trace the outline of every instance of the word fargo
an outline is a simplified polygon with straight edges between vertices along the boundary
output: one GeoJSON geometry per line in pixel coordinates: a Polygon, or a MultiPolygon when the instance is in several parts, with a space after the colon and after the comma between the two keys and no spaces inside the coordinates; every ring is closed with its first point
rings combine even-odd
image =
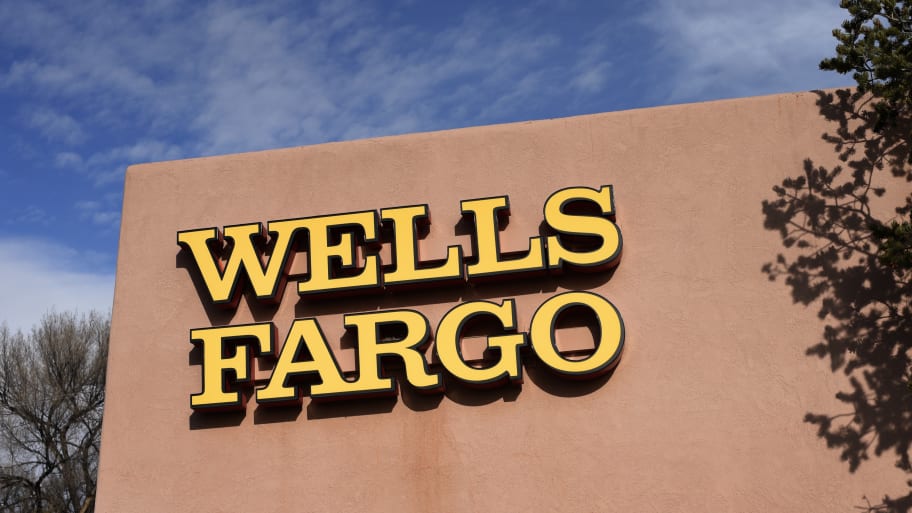
{"type": "MultiPolygon", "coordinates": [[[[529,347],[544,364],[558,374],[575,379],[594,378],[612,369],[618,363],[624,345],[624,324],[612,302],[590,291],[568,291],[544,300],[534,313],[527,331],[519,330],[515,300],[463,302],[444,314],[433,334],[428,319],[420,312],[406,308],[344,314],[344,328],[356,331],[356,376],[344,376],[316,317],[295,319],[279,347],[276,324],[270,322],[191,329],[190,341],[202,347],[202,391],[191,396],[191,407],[198,410],[244,409],[247,395],[239,388],[253,383],[253,358],[269,357],[276,362],[267,383],[254,391],[258,405],[299,404],[306,384],[313,400],[397,394],[395,379],[386,375],[384,361],[392,359],[403,366],[405,382],[423,392],[443,392],[442,370],[467,385],[489,386],[522,381],[521,349],[529,347]],[[583,310],[597,322],[595,349],[584,358],[568,358],[559,351],[555,340],[558,319],[569,310],[583,310]],[[479,321],[489,328],[486,353],[497,355],[496,361],[468,362],[462,356],[461,341],[465,327],[479,321]],[[431,343],[441,370],[430,364],[426,354],[431,343]]],[[[211,303],[227,308],[236,308],[246,286],[256,301],[276,303],[283,297],[293,259],[306,256],[308,272],[297,283],[297,292],[304,300],[319,301],[322,297],[370,293],[395,293],[426,286],[447,286],[495,280],[523,279],[550,274],[605,271],[618,264],[623,240],[615,221],[613,188],[609,185],[598,188],[572,187],[554,192],[543,204],[545,235],[530,236],[527,252],[503,253],[498,236],[510,215],[509,197],[500,196],[460,201],[460,212],[472,229],[472,254],[466,255],[461,245],[448,246],[444,260],[421,261],[418,241],[431,223],[427,204],[274,221],[180,231],[176,242],[190,254],[211,303]],[[382,262],[379,248],[389,245],[390,262],[382,262]]]]}

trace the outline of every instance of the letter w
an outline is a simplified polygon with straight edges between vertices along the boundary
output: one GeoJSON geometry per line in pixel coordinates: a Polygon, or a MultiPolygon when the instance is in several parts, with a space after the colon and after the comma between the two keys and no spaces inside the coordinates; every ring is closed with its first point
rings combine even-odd
{"type": "Polygon", "coordinates": [[[266,231],[261,223],[225,226],[222,234],[215,228],[181,231],[177,233],[177,241],[180,246],[190,251],[213,303],[230,308],[236,308],[244,286],[238,286],[242,268],[258,300],[270,302],[278,301],[277,296],[283,292],[290,262],[289,249],[298,225],[286,223],[270,223],[269,228],[274,241],[274,248],[265,267],[254,244],[254,238],[266,241],[266,231]],[[221,250],[223,238],[229,240],[230,252],[224,261],[213,255],[212,249],[221,250]]]}

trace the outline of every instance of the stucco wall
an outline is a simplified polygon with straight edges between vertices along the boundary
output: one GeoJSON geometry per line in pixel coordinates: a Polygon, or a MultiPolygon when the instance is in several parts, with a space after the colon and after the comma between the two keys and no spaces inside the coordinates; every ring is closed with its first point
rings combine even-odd
{"type": "MultiPolygon", "coordinates": [[[[806,412],[838,410],[834,395],[845,379],[804,351],[820,339],[823,325],[814,308],[793,303],[786,287],[760,271],[783,250],[779,235],[765,229],[761,203],[783,178],[800,172],[805,157],[832,166],[837,156],[820,135],[831,128],[807,93],[668,107],[133,166],[127,172],[118,264],[97,510],[103,513],[269,511],[844,511],[868,497],[904,489],[890,459],[866,463],[853,474],[803,420],[806,412]],[[251,402],[244,413],[213,415],[191,411],[189,395],[200,391],[199,355],[189,341],[188,330],[217,324],[274,321],[282,338],[294,318],[317,316],[331,345],[341,346],[344,313],[406,307],[423,312],[433,327],[453,304],[474,299],[516,298],[521,330],[542,300],[568,289],[593,289],[618,307],[627,328],[624,357],[612,375],[592,381],[566,381],[530,365],[524,385],[481,390],[455,385],[442,396],[423,396],[405,387],[398,399],[365,399],[292,408],[266,409],[251,402]],[[445,245],[470,241],[458,228],[460,200],[507,194],[513,213],[501,236],[504,249],[523,250],[539,229],[544,201],[551,193],[567,186],[597,187],[612,183],[625,249],[616,271],[335,300],[301,301],[291,281],[278,307],[263,307],[244,297],[234,313],[207,305],[187,256],[174,241],[178,230],[427,203],[432,213],[431,232],[421,245],[424,257],[442,256],[445,245]]],[[[343,367],[351,369],[351,347],[339,351],[343,367]]]]}

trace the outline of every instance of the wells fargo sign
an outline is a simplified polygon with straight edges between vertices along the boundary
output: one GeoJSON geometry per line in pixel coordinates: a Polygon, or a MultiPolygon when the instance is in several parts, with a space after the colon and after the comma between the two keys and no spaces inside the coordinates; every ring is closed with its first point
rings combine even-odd
{"type": "MultiPolygon", "coordinates": [[[[190,253],[212,303],[235,309],[246,286],[258,301],[277,303],[283,297],[292,260],[306,251],[308,274],[296,284],[299,296],[318,301],[321,297],[473,282],[525,278],[549,273],[605,271],[618,263],[622,246],[621,233],[616,225],[612,185],[599,188],[573,187],[554,192],[544,203],[543,214],[549,235],[529,237],[529,250],[523,254],[503,254],[498,234],[510,212],[507,195],[460,201],[460,211],[472,224],[473,255],[468,257],[461,246],[448,246],[445,260],[424,263],[419,257],[418,240],[431,222],[428,205],[414,205],[275,221],[180,231],[176,242],[190,253]],[[383,263],[376,251],[383,244],[391,245],[391,263],[383,263]]],[[[417,390],[443,392],[443,375],[430,367],[425,355],[432,338],[430,323],[422,313],[405,308],[345,314],[344,327],[357,331],[357,375],[346,380],[316,318],[294,319],[279,350],[276,326],[270,322],[191,329],[189,338],[202,349],[202,391],[191,396],[191,407],[198,410],[244,409],[247,396],[237,388],[253,381],[252,362],[255,357],[275,357],[275,366],[266,384],[254,392],[259,405],[294,405],[302,400],[301,376],[318,378],[309,388],[313,400],[397,394],[395,379],[384,375],[381,358],[396,357],[403,363],[405,380],[417,390]]],[[[588,291],[569,291],[548,298],[534,312],[527,332],[518,331],[515,300],[462,302],[445,314],[433,334],[435,354],[446,373],[468,385],[495,385],[522,380],[521,348],[529,346],[543,363],[560,375],[580,379],[598,376],[616,366],[623,348],[625,330],[619,312],[607,299],[588,291]],[[587,308],[598,323],[595,349],[583,359],[570,359],[559,352],[555,340],[556,321],[570,308],[587,308]],[[488,347],[500,352],[497,361],[476,365],[464,360],[460,346],[464,326],[483,317],[500,325],[487,339],[488,347]]]]}

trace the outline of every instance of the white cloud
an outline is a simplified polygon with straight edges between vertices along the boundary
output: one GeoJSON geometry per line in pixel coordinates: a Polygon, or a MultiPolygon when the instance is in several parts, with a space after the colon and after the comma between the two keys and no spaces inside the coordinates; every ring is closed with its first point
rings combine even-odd
{"type": "Polygon", "coordinates": [[[88,158],[87,163],[91,166],[118,162],[141,163],[145,162],[176,159],[182,156],[183,150],[177,145],[158,140],[141,140],[133,144],[111,148],[103,152],[97,153],[88,158]]]}
{"type": "Polygon", "coordinates": [[[111,227],[115,227],[118,226],[120,218],[120,211],[99,211],[93,213],[91,218],[93,223],[99,225],[103,225],[111,227]]]}
{"type": "Polygon", "coordinates": [[[608,79],[607,73],[609,69],[608,63],[597,63],[584,69],[580,70],[579,74],[573,78],[571,82],[574,87],[585,92],[595,92],[601,90],[605,85],[608,79]]]}
{"type": "Polygon", "coordinates": [[[570,71],[569,84],[575,89],[583,93],[593,94],[604,90],[612,78],[610,74],[619,50],[621,46],[621,40],[618,36],[623,32],[618,20],[609,20],[601,23],[582,37],[583,42],[577,50],[575,62],[570,71]]]}
{"type": "Polygon", "coordinates": [[[53,222],[55,218],[42,208],[35,205],[28,205],[21,211],[20,211],[14,222],[30,225],[36,225],[49,226],[53,222]]]}
{"type": "Polygon", "coordinates": [[[99,201],[87,200],[82,201],[77,201],[74,206],[80,214],[80,218],[91,221],[94,224],[113,230],[119,226],[120,216],[120,210],[106,209],[104,205],[99,201]]]}
{"type": "Polygon", "coordinates": [[[20,85],[29,86],[36,85],[42,88],[72,90],[77,78],[72,72],[72,70],[65,67],[53,64],[41,64],[33,60],[14,61],[4,79],[5,85],[20,85]]]}
{"type": "Polygon", "coordinates": [[[82,157],[78,153],[72,152],[60,152],[55,157],[55,166],[62,168],[81,168],[83,161],[82,157]]]}
{"type": "Polygon", "coordinates": [[[558,44],[557,36],[539,33],[523,19],[505,19],[501,12],[470,12],[440,33],[423,32],[405,26],[386,32],[374,25],[378,15],[367,3],[344,6],[333,5],[311,17],[288,19],[262,8],[230,7],[212,11],[208,22],[207,47],[219,50],[207,55],[207,71],[200,91],[203,104],[194,118],[193,126],[202,136],[199,153],[217,153],[282,146],[446,127],[460,107],[466,114],[484,114],[494,99],[514,98],[514,106],[523,100],[517,97],[515,84],[534,76],[543,51],[558,44]],[[461,80],[473,83],[470,89],[452,86],[461,80]]]}
{"type": "MultiPolygon", "coordinates": [[[[84,110],[84,125],[122,131],[139,129],[139,140],[85,157],[87,174],[101,184],[119,177],[127,165],[146,160],[243,151],[482,123],[539,98],[541,88],[557,89],[566,79],[548,60],[547,52],[560,44],[559,36],[531,11],[472,10],[446,23],[441,30],[391,23],[394,16],[375,4],[343,1],[317,2],[314,8],[292,3],[249,4],[238,2],[172,5],[165,2],[133,8],[100,0],[87,0],[87,5],[50,8],[36,2],[0,3],[0,20],[17,20],[16,24],[0,22],[0,42],[27,49],[0,72],[0,87],[33,91],[50,98],[62,98],[84,110]],[[133,146],[164,145],[155,152],[127,151],[133,146]],[[103,18],[91,12],[106,12],[103,18]]],[[[73,163],[65,157],[58,157],[58,164],[73,163]]]]}
{"type": "Polygon", "coordinates": [[[639,21],[657,35],[660,55],[667,67],[668,100],[684,101],[800,90],[847,84],[849,79],[818,71],[817,65],[822,58],[834,54],[835,42],[830,33],[845,17],[845,12],[831,0],[812,0],[801,2],[789,0],[750,1],[710,0],[661,0],[652,4],[639,21]]]}
{"type": "Polygon", "coordinates": [[[32,92],[70,110],[38,113],[32,123],[48,137],[68,137],[71,145],[90,132],[94,142],[111,133],[109,148],[56,152],[55,165],[77,169],[98,185],[108,186],[120,180],[127,165],[140,162],[253,150],[521,119],[542,104],[558,114],[579,105],[612,105],[610,92],[621,86],[661,103],[815,88],[848,83],[836,75],[817,72],[815,64],[835,46],[829,33],[844,17],[833,1],[661,0],[645,5],[638,20],[613,16],[614,7],[596,11],[605,16],[580,35],[542,14],[542,9],[572,14],[576,6],[535,5],[523,9],[471,8],[431,28],[400,23],[395,12],[373,3],[348,1],[249,3],[230,1],[208,3],[152,2],[136,6],[102,0],[48,7],[39,2],[0,2],[0,44],[19,50],[0,73],[0,89],[32,92]]]}
{"type": "Polygon", "coordinates": [[[48,108],[39,108],[32,111],[28,116],[28,124],[32,127],[37,129],[48,139],[54,141],[59,141],[71,146],[79,144],[85,141],[87,137],[79,122],[69,115],[56,112],[48,108]]]}
{"type": "MultiPolygon", "coordinates": [[[[87,172],[97,186],[105,185],[118,182],[123,176],[128,165],[150,162],[179,159],[185,156],[185,151],[177,145],[158,140],[150,140],[146,139],[128,145],[115,147],[90,155],[85,161],[83,166],[76,166],[77,168],[87,172]]],[[[58,155],[58,168],[60,160],[58,155]]]]}
{"type": "Polygon", "coordinates": [[[74,206],[79,210],[83,212],[91,211],[96,210],[102,206],[98,201],[86,200],[81,201],[77,201],[74,206]]]}
{"type": "Polygon", "coordinates": [[[39,239],[0,239],[0,281],[3,285],[0,297],[0,322],[6,322],[11,329],[28,330],[49,310],[86,312],[93,309],[105,312],[111,309],[113,298],[114,275],[79,270],[80,263],[93,257],[89,255],[82,255],[71,249],[39,239]]]}

